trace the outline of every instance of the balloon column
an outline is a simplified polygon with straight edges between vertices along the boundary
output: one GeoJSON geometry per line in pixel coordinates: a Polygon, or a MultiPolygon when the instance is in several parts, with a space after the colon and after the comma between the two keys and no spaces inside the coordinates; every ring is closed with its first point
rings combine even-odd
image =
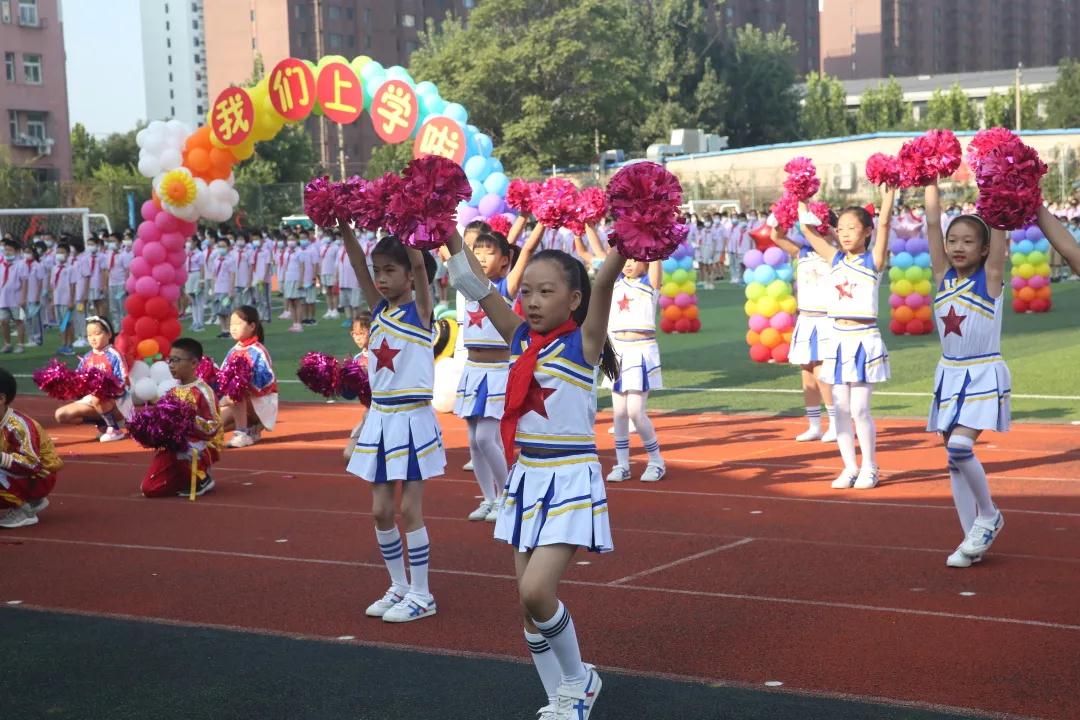
{"type": "Polygon", "coordinates": [[[922,222],[913,218],[903,218],[893,223],[895,235],[889,242],[890,256],[890,293],[889,302],[891,309],[890,331],[896,335],[926,335],[934,330],[932,315],[932,274],[928,240],[922,233],[922,222]]]}
{"type": "Polygon", "coordinates": [[[745,254],[743,261],[746,267],[743,277],[746,286],[745,295],[747,299],[744,308],[749,319],[746,340],[750,348],[750,358],[756,362],[787,362],[797,307],[797,303],[792,291],[793,269],[788,254],[778,247],[772,246],[764,250],[754,249],[745,254]]]}
{"type": "Polygon", "coordinates": [[[1011,231],[1010,244],[1012,272],[1011,283],[1013,294],[1012,307],[1016,313],[1040,313],[1049,311],[1052,305],[1051,294],[1049,256],[1050,244],[1036,224],[1024,228],[1011,231]]]}
{"type": "Polygon", "coordinates": [[[697,333],[701,327],[696,292],[697,273],[693,268],[693,250],[689,243],[682,243],[671,256],[662,262],[663,276],[660,292],[659,306],[661,314],[660,327],[663,333],[697,333]]]}

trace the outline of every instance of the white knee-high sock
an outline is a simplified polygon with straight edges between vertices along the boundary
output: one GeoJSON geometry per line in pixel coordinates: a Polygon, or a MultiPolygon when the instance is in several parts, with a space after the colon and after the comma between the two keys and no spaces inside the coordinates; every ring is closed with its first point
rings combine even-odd
{"type": "Polygon", "coordinates": [[[846,471],[854,473],[859,468],[856,462],[855,445],[850,406],[850,386],[846,384],[836,384],[833,388],[837,442],[846,471]]]}
{"type": "Polygon", "coordinates": [[[575,628],[572,618],[561,601],[559,601],[557,610],[551,618],[543,621],[534,618],[534,623],[548,643],[559,662],[562,682],[568,684],[583,683],[587,676],[582,662],[575,628]]]}
{"type": "Polygon", "coordinates": [[[429,557],[430,544],[426,527],[422,527],[406,534],[409,556],[410,572],[412,581],[410,591],[420,595],[426,595],[430,594],[428,583],[429,557]]]}
{"type": "Polygon", "coordinates": [[[399,530],[396,526],[391,529],[384,531],[376,529],[376,534],[382,556],[387,567],[392,583],[396,589],[403,592],[409,587],[409,583],[404,562],[402,540],[399,530]]]}
{"type": "Polygon", "coordinates": [[[978,518],[988,519],[992,518],[997,514],[997,509],[992,500],[988,481],[983,467],[973,453],[974,439],[954,434],[949,440],[947,446],[950,462],[955,464],[960,474],[968,486],[976,504],[978,518]]]}
{"type": "Polygon", "coordinates": [[[473,464],[473,471],[485,501],[492,502],[496,499],[496,483],[484,458],[485,454],[477,436],[477,429],[480,418],[468,418],[467,423],[471,459],[473,464]]]}
{"type": "Polygon", "coordinates": [[[476,422],[475,435],[477,442],[477,453],[473,453],[474,469],[483,466],[485,475],[489,478],[493,492],[492,499],[496,499],[501,495],[502,489],[507,480],[508,472],[500,431],[500,420],[493,418],[478,418],[476,422]]]}
{"type": "Polygon", "coordinates": [[[646,412],[647,393],[629,393],[627,399],[628,414],[632,421],[648,455],[650,463],[661,465],[663,462],[655,429],[646,412]]]}
{"type": "Polygon", "coordinates": [[[832,403],[826,406],[827,413],[829,420],[829,426],[834,427],[836,419],[835,416],[835,407],[832,403]]]}
{"type": "Polygon", "coordinates": [[[876,429],[871,413],[871,403],[872,385],[865,383],[860,383],[851,385],[850,392],[850,409],[862,457],[862,469],[868,471],[876,467],[876,429]]]}
{"type": "Polygon", "coordinates": [[[629,419],[627,401],[627,393],[613,392],[612,395],[614,436],[615,440],[616,464],[623,467],[629,467],[629,419]]]}
{"type": "Polygon", "coordinates": [[[953,461],[951,449],[947,448],[949,456],[948,463],[948,468],[954,503],[962,529],[965,534],[970,530],[977,515],[977,504],[974,496],[968,484],[964,478],[957,464],[953,461]]]}
{"type": "Polygon", "coordinates": [[[807,419],[810,430],[817,431],[821,431],[821,412],[820,405],[812,406],[807,405],[805,409],[807,419]]]}
{"type": "Polygon", "coordinates": [[[553,704],[556,701],[562,674],[559,662],[547,641],[542,634],[534,634],[525,629],[524,634],[535,667],[543,685],[549,704],[553,704]]]}

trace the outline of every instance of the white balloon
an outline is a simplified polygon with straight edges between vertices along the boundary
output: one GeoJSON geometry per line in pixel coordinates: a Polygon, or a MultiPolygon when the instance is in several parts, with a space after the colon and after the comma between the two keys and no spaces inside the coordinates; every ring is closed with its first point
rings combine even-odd
{"type": "Polygon", "coordinates": [[[150,367],[145,362],[137,361],[131,367],[129,371],[129,378],[133,383],[144,378],[150,378],[150,367]]]}
{"type": "Polygon", "coordinates": [[[172,376],[167,363],[159,360],[153,363],[150,368],[150,376],[155,383],[158,384],[172,378],[172,376]]]}
{"type": "Polygon", "coordinates": [[[166,147],[158,156],[159,162],[164,170],[171,170],[180,167],[182,163],[182,155],[180,150],[176,147],[166,147]]]}
{"type": "Polygon", "coordinates": [[[138,163],[138,170],[144,177],[152,178],[161,172],[161,168],[157,158],[140,153],[140,157],[138,163]]]}
{"type": "Polygon", "coordinates": [[[170,379],[159,382],[156,387],[158,397],[164,397],[167,392],[178,385],[180,383],[174,378],[170,377],[170,379]]]}
{"type": "Polygon", "coordinates": [[[137,402],[145,403],[157,400],[157,385],[151,377],[144,377],[133,384],[133,393],[137,402]]]}
{"type": "Polygon", "coordinates": [[[456,356],[439,360],[435,365],[434,371],[433,394],[432,405],[437,412],[444,413],[452,412],[454,406],[459,383],[465,362],[465,358],[456,356]]]}

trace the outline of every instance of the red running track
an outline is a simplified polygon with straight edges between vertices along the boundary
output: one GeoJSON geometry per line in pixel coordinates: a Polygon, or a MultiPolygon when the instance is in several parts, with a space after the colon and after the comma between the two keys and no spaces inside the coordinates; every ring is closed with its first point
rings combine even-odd
{"type": "MultiPolygon", "coordinates": [[[[1080,718],[1075,688],[1080,672],[1080,454],[1075,448],[1078,428],[1021,424],[1007,435],[988,435],[978,450],[1008,524],[982,567],[948,570],[943,561],[961,539],[938,441],[911,421],[880,421],[879,451],[884,483],[873,491],[832,491],[828,484],[840,468],[836,447],[791,442],[803,421],[779,418],[662,415],[656,420],[669,471],[663,483],[608,486],[617,550],[605,556],[580,554],[561,595],[575,615],[586,658],[602,666],[760,687],[776,680],[788,691],[838,694],[1038,718],[1080,718]]],[[[362,617],[362,608],[386,589],[386,575],[372,535],[369,494],[362,482],[343,473],[340,446],[357,417],[355,405],[291,405],[284,407],[278,430],[254,448],[228,451],[214,473],[219,490],[199,501],[142,499],[136,490],[149,455],[129,441],[100,446],[89,428],[48,426],[66,463],[51,506],[37,526],[0,534],[0,558],[5,568],[0,602],[20,601],[28,606],[402,645],[435,651],[523,657],[509,549],[491,540],[491,525],[463,520],[477,501],[472,474],[460,471],[467,445],[462,422],[442,416],[449,453],[448,477],[430,482],[425,503],[432,544],[432,582],[441,613],[433,619],[397,627],[362,617]]],[[[19,407],[44,420],[52,406],[41,398],[19,398],[19,407]]],[[[597,425],[605,468],[612,462],[608,417],[597,425]]],[[[635,441],[635,473],[644,469],[635,441]]]]}

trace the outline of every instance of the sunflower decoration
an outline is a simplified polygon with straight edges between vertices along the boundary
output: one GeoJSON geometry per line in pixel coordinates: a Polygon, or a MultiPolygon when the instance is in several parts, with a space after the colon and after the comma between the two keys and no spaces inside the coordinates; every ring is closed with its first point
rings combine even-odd
{"type": "Polygon", "coordinates": [[[154,190],[160,200],[162,208],[178,218],[185,220],[193,220],[197,218],[198,212],[196,204],[198,189],[195,179],[189,169],[184,166],[167,172],[160,175],[154,184],[154,190]]]}

